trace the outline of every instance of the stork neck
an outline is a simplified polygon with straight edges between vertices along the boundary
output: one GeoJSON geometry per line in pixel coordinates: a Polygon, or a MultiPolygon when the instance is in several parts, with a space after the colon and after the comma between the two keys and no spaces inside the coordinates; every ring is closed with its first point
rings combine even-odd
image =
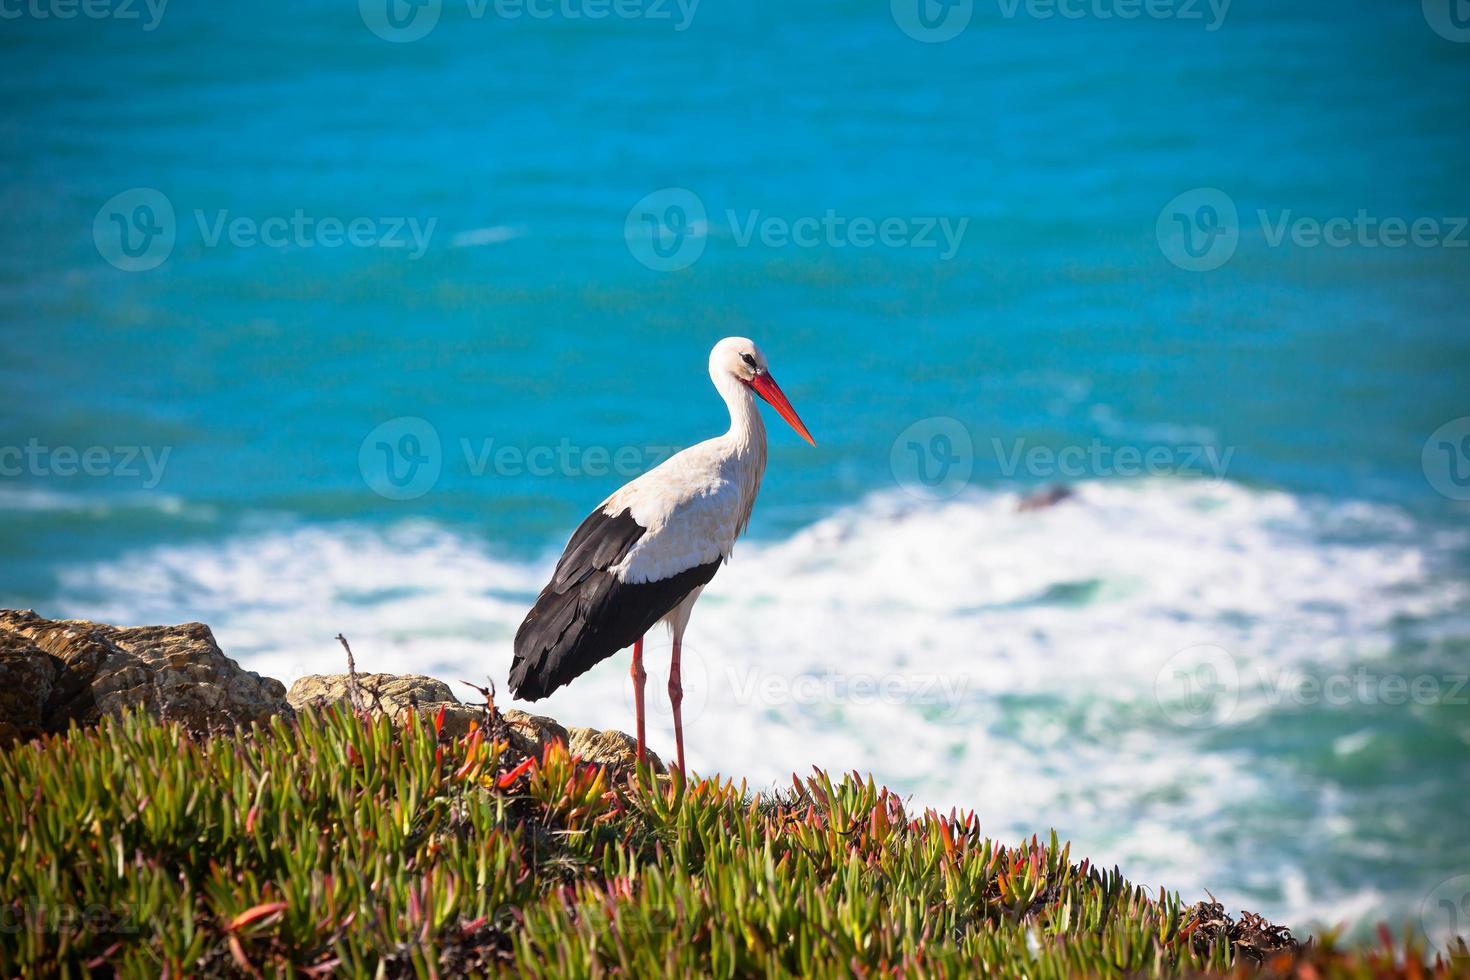
{"type": "Polygon", "coordinates": [[[716,385],[728,408],[731,422],[726,437],[737,452],[751,452],[764,456],[766,441],[765,428],[753,393],[749,387],[732,378],[716,385]]]}

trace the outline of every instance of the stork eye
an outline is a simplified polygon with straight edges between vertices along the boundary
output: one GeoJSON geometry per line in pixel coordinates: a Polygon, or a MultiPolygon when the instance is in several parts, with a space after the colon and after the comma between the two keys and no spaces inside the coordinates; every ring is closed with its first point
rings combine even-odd
{"type": "Polygon", "coordinates": [[[742,353],[740,356],[745,363],[752,368],[756,368],[756,362],[752,355],[748,353],[742,353]]]}

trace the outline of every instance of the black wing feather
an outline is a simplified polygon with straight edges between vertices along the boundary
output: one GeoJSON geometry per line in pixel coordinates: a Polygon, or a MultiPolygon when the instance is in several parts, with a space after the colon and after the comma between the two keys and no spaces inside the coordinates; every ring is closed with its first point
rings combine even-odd
{"type": "Polygon", "coordinates": [[[548,585],[542,591],[517,632],[509,681],[513,696],[526,700],[537,701],[637,640],[695,589],[711,581],[720,564],[719,560],[693,567],[662,581],[633,584],[621,582],[608,569],[619,562],[647,531],[626,509],[612,516],[598,510],[587,517],[573,534],[548,585]]]}

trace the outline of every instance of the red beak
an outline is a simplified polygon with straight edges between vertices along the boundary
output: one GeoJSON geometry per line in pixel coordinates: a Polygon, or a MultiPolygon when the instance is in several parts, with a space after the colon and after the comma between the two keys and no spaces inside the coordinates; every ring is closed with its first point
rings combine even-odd
{"type": "Polygon", "coordinates": [[[750,387],[764,400],[773,406],[783,419],[809,443],[815,447],[815,441],[772,376],[767,372],[756,375],[749,383],[750,387]]]}

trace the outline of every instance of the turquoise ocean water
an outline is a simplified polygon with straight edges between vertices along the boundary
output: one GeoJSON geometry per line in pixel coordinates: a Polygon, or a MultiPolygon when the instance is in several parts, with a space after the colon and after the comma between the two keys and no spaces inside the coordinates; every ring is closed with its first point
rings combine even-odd
{"type": "MultiPolygon", "coordinates": [[[[927,804],[975,807],[995,834],[1058,830],[1099,863],[1288,921],[1416,921],[1470,864],[1464,789],[1470,782],[1470,385],[1470,23],[1461,4],[1162,3],[1140,17],[1122,2],[980,3],[488,3],[115,4],[65,19],[65,4],[35,0],[0,19],[0,604],[132,623],[203,619],[246,665],[285,678],[341,667],[332,635],[346,632],[367,667],[503,683],[511,635],[572,525],[626,476],[725,425],[703,365],[715,339],[754,336],[820,444],[810,449],[771,417],[772,457],[751,534],[694,615],[686,715],[692,765],[770,782],[811,765],[868,770],[927,804]],[[1061,481],[1078,494],[1051,510],[1017,513],[1019,495],[1061,481]]],[[[559,718],[628,727],[623,656],[545,703],[559,718]]],[[[656,748],[671,740],[667,714],[654,714],[656,748]]]]}

